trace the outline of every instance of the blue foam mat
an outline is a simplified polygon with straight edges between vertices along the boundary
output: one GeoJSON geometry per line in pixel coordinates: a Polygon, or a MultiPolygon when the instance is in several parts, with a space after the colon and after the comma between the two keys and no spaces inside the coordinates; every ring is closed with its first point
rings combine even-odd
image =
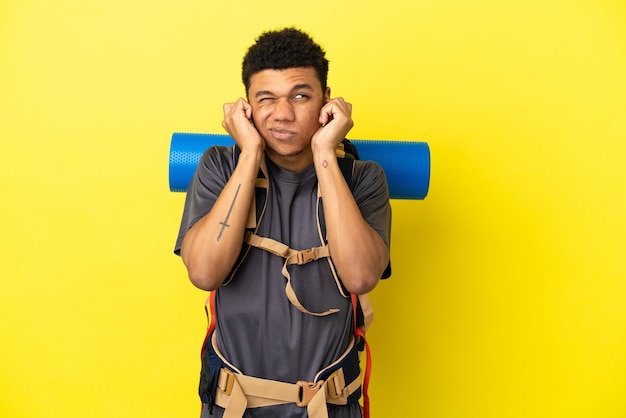
{"type": "MultiPolygon", "coordinates": [[[[380,164],[386,175],[391,199],[403,199],[420,200],[425,198],[428,192],[430,179],[430,151],[427,142],[384,140],[372,140],[350,139],[356,146],[361,160],[371,160],[380,164]]],[[[174,133],[171,140],[169,166],[169,180],[170,190],[174,192],[185,192],[194,174],[200,158],[206,149],[215,145],[231,146],[235,143],[229,135],[223,134],[181,133],[174,133]]]]}

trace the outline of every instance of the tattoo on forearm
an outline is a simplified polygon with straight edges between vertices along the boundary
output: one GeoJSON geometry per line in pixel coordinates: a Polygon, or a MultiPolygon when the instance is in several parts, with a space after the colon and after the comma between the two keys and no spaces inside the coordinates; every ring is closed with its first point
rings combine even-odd
{"type": "Polygon", "coordinates": [[[328,166],[328,162],[325,160],[322,162],[322,166],[325,168],[328,166]]]}
{"type": "Polygon", "coordinates": [[[236,191],[228,211],[225,218],[223,222],[219,222],[222,226],[219,233],[217,237],[218,242],[221,238],[223,233],[226,227],[230,227],[231,226],[227,223],[231,214],[234,205],[238,195],[241,185],[242,184],[239,184],[236,191]]]}

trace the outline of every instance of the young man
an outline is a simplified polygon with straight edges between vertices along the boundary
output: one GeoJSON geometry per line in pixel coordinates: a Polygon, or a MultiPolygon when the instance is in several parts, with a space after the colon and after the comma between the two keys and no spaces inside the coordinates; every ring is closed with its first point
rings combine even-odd
{"type": "Polygon", "coordinates": [[[382,168],[373,162],[354,161],[349,186],[335,152],[353,125],[350,104],[341,98],[332,98],[326,84],[328,65],[323,49],[306,34],[293,28],[264,32],[244,56],[242,72],[247,98],[225,104],[223,126],[236,142],[236,147],[212,147],[204,153],[188,192],[175,252],[181,255],[193,285],[212,292],[215,328],[206,342],[200,391],[204,416],[292,417],[360,417],[358,381],[342,374],[358,368],[358,356],[353,355],[354,326],[351,294],[363,294],[373,289],[381,278],[388,278],[391,213],[387,184],[382,168]],[[259,199],[258,184],[264,184],[264,199],[259,199]],[[256,218],[260,221],[256,229],[247,228],[256,218]]]}

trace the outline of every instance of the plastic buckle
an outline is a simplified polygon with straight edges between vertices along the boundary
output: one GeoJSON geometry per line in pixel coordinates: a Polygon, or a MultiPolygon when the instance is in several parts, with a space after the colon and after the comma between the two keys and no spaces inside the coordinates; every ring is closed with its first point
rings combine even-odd
{"type": "Polygon", "coordinates": [[[319,381],[316,383],[304,381],[299,381],[295,384],[300,387],[300,401],[296,402],[297,406],[302,407],[306,407],[317,393],[318,393],[324,382],[323,381],[319,381]]]}
{"type": "Polygon", "coordinates": [[[235,377],[233,372],[226,368],[222,368],[220,372],[217,386],[226,396],[230,396],[234,385],[235,377]]]}
{"type": "Polygon", "coordinates": [[[328,378],[326,387],[327,395],[329,399],[336,399],[345,396],[346,386],[345,381],[345,377],[342,369],[341,368],[332,373],[328,378]]]}
{"type": "Polygon", "coordinates": [[[297,253],[297,264],[300,265],[306,264],[312,261],[317,260],[317,255],[314,247],[310,249],[302,250],[297,253]]]}

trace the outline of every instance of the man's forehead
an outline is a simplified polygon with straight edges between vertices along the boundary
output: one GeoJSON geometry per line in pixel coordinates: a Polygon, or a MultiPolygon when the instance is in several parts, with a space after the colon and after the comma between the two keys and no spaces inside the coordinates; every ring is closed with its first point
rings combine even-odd
{"type": "Polygon", "coordinates": [[[260,90],[291,90],[300,88],[304,89],[308,88],[312,90],[319,89],[321,92],[321,83],[314,68],[312,67],[294,67],[285,69],[270,69],[262,70],[252,75],[250,79],[250,84],[249,93],[254,94],[260,90]]]}

